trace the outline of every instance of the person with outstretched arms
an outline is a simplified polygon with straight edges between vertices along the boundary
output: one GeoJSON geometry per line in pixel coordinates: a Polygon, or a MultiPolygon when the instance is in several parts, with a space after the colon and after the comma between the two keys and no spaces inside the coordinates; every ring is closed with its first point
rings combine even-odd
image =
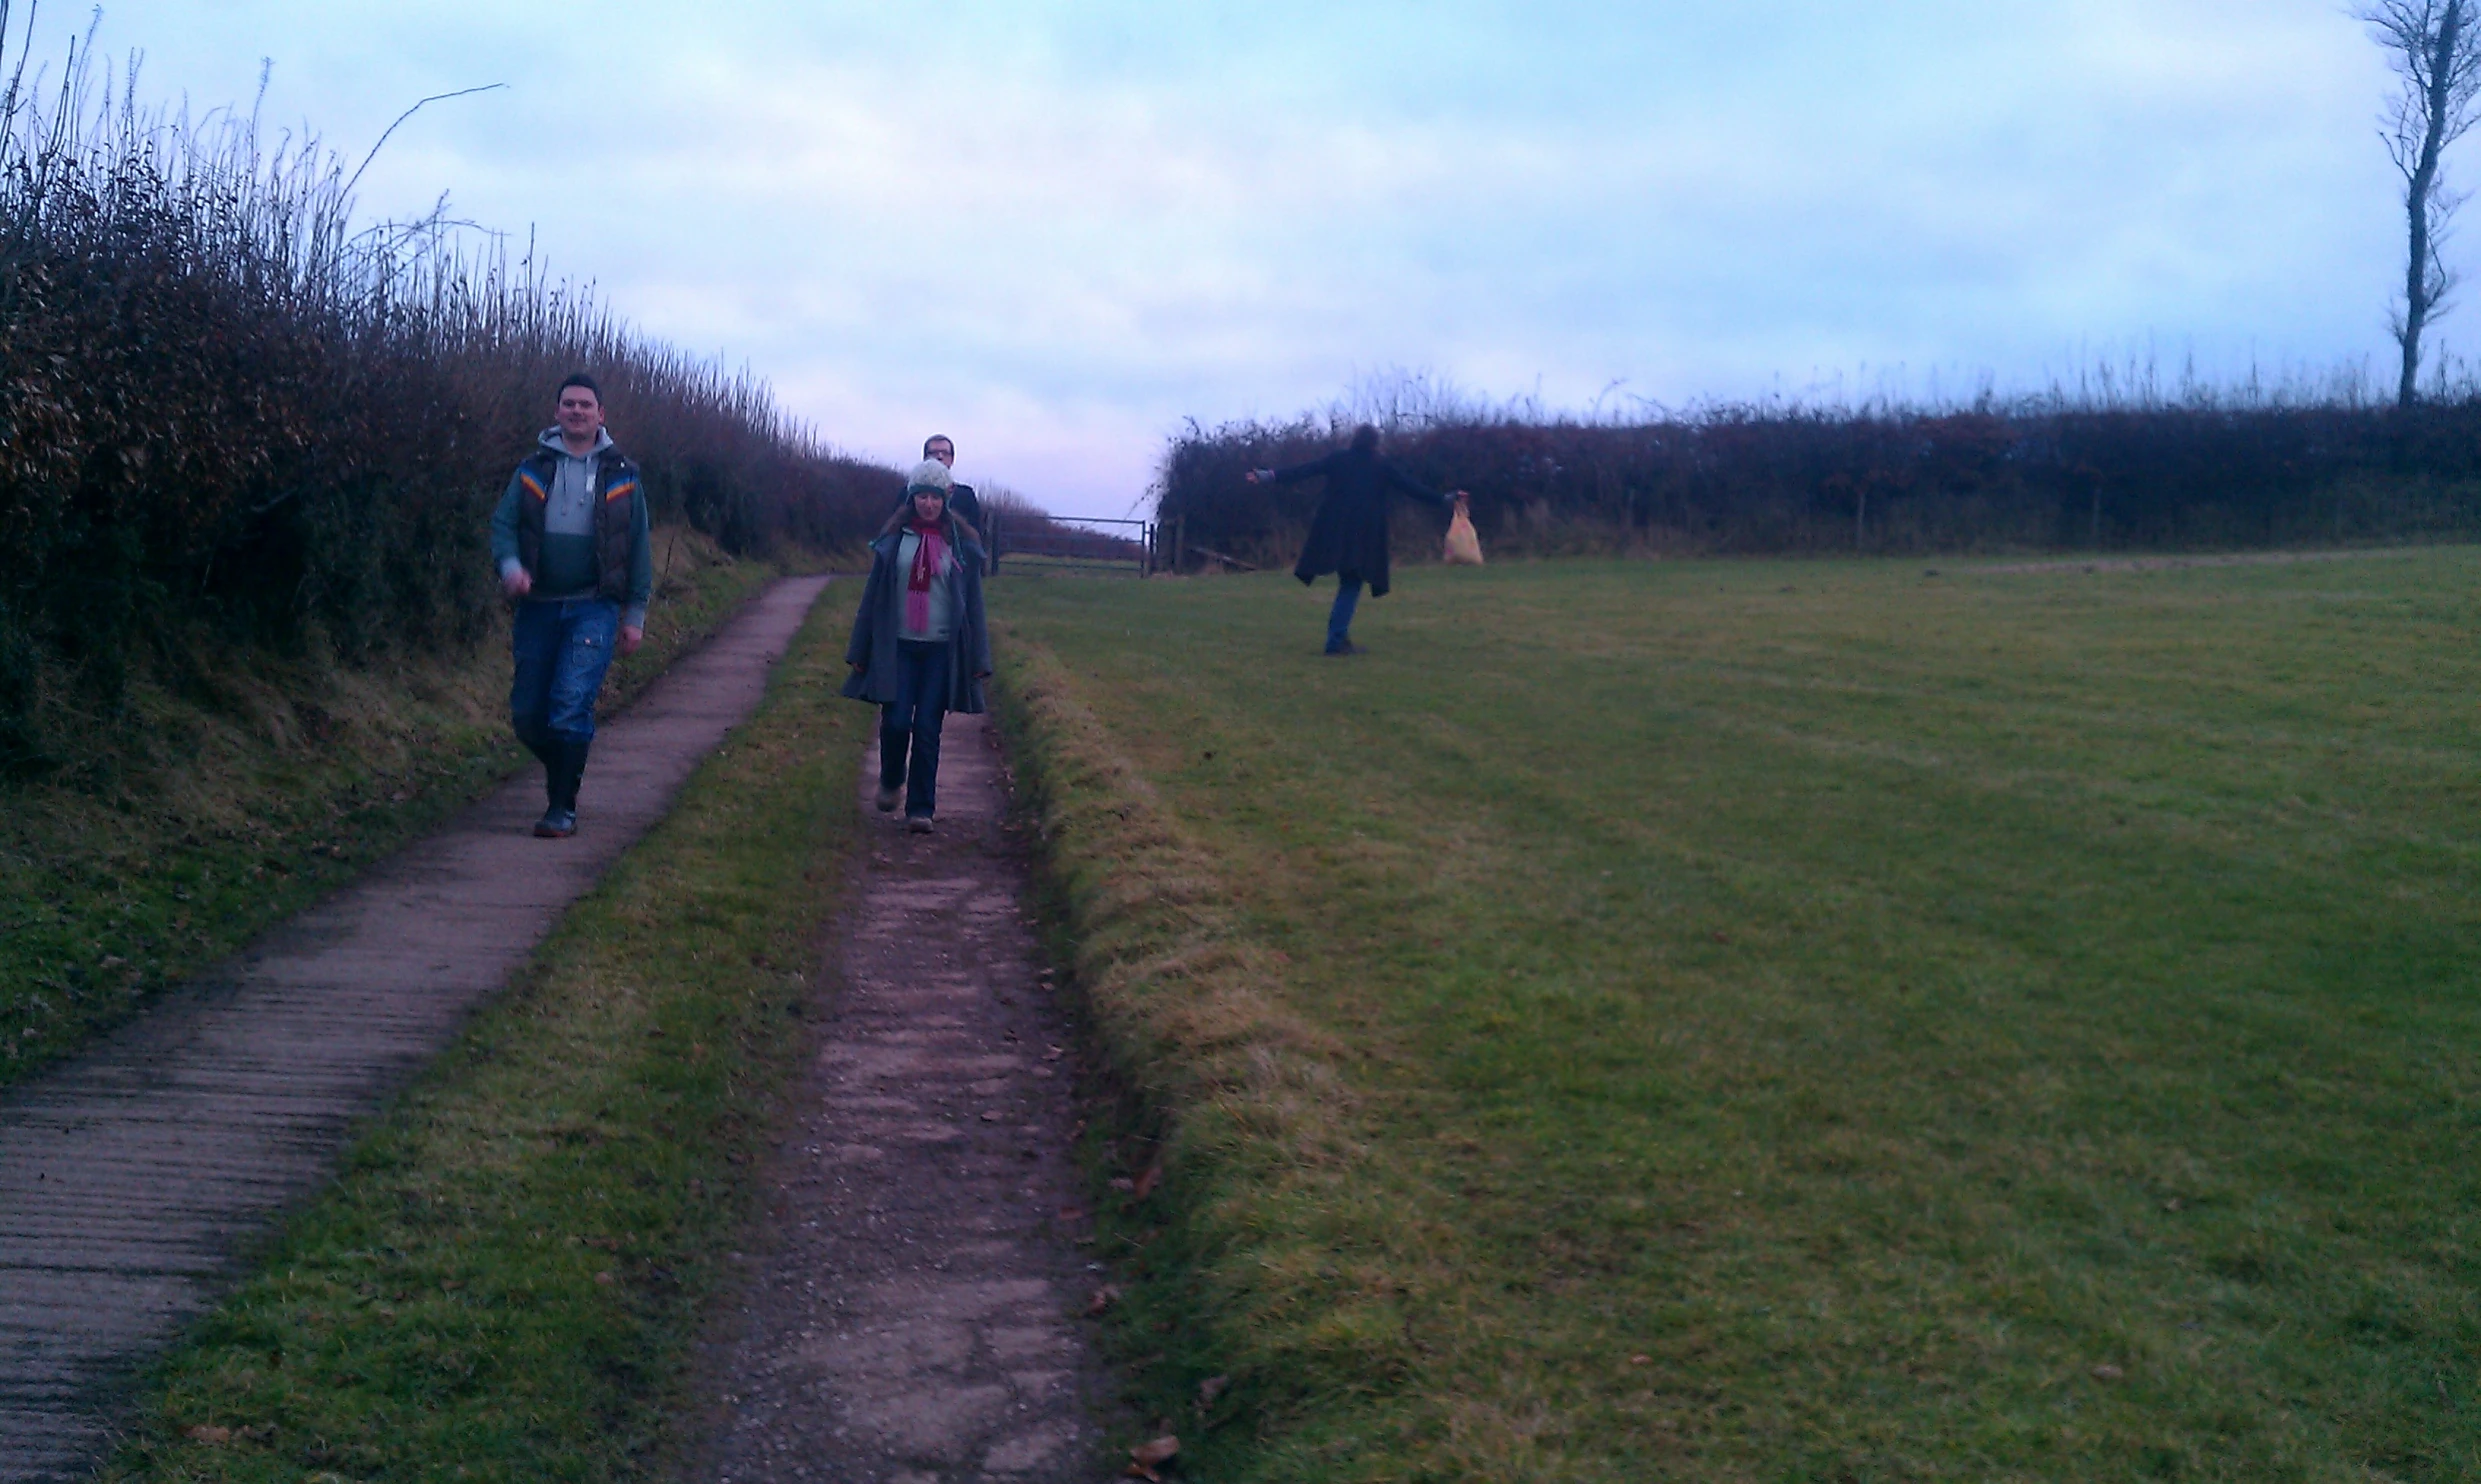
{"type": "Polygon", "coordinates": [[[1338,577],[1338,590],[1330,612],[1324,654],[1346,657],[1361,652],[1348,633],[1364,584],[1373,598],[1384,597],[1390,589],[1389,501],[1398,494],[1450,511],[1467,497],[1460,489],[1444,496],[1422,484],[1379,453],[1379,433],[1373,425],[1358,426],[1348,446],[1315,460],[1283,469],[1254,469],[1245,476],[1250,484],[1285,483],[1323,476],[1325,485],[1294,575],[1306,586],[1331,571],[1338,577]]]}

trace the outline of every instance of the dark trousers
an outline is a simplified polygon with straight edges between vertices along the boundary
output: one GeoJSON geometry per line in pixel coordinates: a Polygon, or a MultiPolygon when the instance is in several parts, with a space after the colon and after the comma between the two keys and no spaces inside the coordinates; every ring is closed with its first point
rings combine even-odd
{"type": "Polygon", "coordinates": [[[620,605],[594,597],[519,602],[512,630],[513,671],[509,710],[515,735],[547,766],[547,791],[554,808],[574,808],[577,786],[594,733],[596,702],[617,645],[620,605]]]}
{"type": "Polygon", "coordinates": [[[935,813],[937,772],[943,723],[949,691],[950,646],[947,641],[923,642],[901,640],[897,642],[898,701],[882,707],[881,742],[881,783],[886,789],[902,785],[906,788],[905,814],[909,817],[928,817],[935,813]]]}
{"type": "Polygon", "coordinates": [[[1330,653],[1342,650],[1349,641],[1349,631],[1363,588],[1363,581],[1357,576],[1339,575],[1338,587],[1330,614],[1325,647],[1330,653]]]}

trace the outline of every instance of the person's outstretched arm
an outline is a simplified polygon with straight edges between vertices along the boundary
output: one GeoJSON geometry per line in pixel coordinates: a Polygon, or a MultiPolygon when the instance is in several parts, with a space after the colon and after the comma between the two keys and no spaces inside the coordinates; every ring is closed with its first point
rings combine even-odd
{"type": "Polygon", "coordinates": [[[1326,455],[1314,460],[1280,469],[1259,469],[1250,471],[1246,477],[1250,483],[1289,483],[1329,473],[1332,467],[1341,456],[1340,452],[1326,455]]]}
{"type": "Polygon", "coordinates": [[[1391,461],[1381,463],[1384,477],[1389,485],[1407,495],[1432,505],[1444,508],[1453,505],[1451,497],[1434,490],[1413,477],[1391,461]]]}

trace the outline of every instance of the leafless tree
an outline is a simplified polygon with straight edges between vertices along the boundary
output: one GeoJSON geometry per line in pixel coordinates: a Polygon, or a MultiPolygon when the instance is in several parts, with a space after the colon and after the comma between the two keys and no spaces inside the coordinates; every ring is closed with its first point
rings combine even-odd
{"type": "Polygon", "coordinates": [[[2465,197],[2447,190],[2441,166],[2442,151],[2473,126],[2481,74],[2481,0],[2375,0],[2356,13],[2390,57],[2403,85],[2390,113],[2382,120],[2381,135],[2403,179],[2409,244],[2403,301],[2391,323],[2401,351],[2398,405],[2411,406],[2416,401],[2421,339],[2429,322],[2442,311],[2458,277],[2445,266],[2441,250],[2449,221],[2465,197]]]}

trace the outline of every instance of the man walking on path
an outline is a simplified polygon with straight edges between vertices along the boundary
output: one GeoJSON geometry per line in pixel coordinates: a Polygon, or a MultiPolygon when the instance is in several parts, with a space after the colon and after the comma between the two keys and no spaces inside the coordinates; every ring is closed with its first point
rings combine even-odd
{"type": "Polygon", "coordinates": [[[1373,425],[1358,426],[1348,447],[1312,461],[1280,470],[1254,469],[1245,476],[1250,484],[1287,483],[1320,475],[1326,480],[1295,575],[1305,586],[1329,571],[1338,575],[1338,588],[1330,614],[1324,653],[1331,656],[1359,654],[1348,633],[1365,581],[1373,598],[1384,597],[1390,589],[1389,498],[1394,491],[1451,511],[1466,496],[1462,490],[1443,495],[1428,488],[1378,453],[1379,433],[1373,425]]]}
{"type": "MultiPolygon", "coordinates": [[[[947,509],[971,527],[986,547],[990,544],[991,534],[985,524],[977,493],[973,486],[951,480],[947,509]]],[[[923,459],[936,461],[952,472],[955,456],[954,442],[945,434],[935,434],[924,441],[923,459]]]]}
{"type": "Polygon", "coordinates": [[[540,434],[540,447],[519,465],[492,519],[492,552],[505,592],[515,603],[511,716],[516,735],[545,764],[548,808],[533,830],[541,838],[565,838],[575,832],[578,790],[595,730],[595,706],[613,653],[630,654],[641,645],[652,586],[649,515],[636,466],[619,452],[606,429],[598,385],[582,372],[569,376],[559,390],[555,426],[540,434]]]}

